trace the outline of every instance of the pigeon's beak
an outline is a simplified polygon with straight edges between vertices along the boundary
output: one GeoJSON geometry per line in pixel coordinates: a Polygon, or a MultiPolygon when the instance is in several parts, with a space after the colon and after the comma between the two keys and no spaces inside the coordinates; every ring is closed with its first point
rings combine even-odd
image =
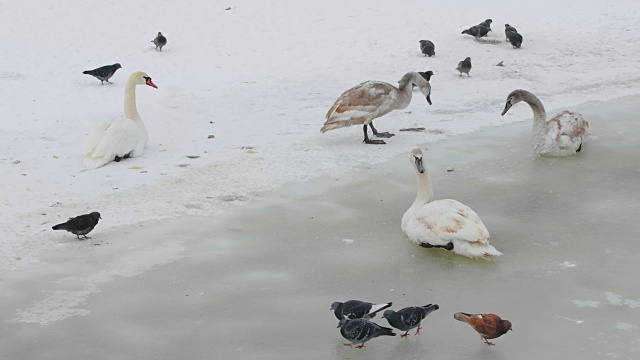
{"type": "Polygon", "coordinates": [[[432,102],[430,98],[430,95],[429,95],[425,97],[427,98],[426,99],[430,106],[431,104],[432,106],[432,102]]]}
{"type": "Polygon", "coordinates": [[[157,89],[159,88],[152,82],[151,78],[147,78],[146,83],[146,85],[153,87],[157,89]]]}
{"type": "Polygon", "coordinates": [[[510,101],[507,101],[504,109],[501,114],[503,117],[506,114],[511,107],[512,105],[510,101]]]}

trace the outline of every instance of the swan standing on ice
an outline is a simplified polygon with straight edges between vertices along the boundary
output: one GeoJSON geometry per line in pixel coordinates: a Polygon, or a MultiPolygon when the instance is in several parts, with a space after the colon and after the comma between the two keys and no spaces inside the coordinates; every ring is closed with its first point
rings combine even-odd
{"type": "Polygon", "coordinates": [[[112,161],[118,162],[123,159],[141,156],[148,140],[147,131],[137,110],[135,92],[135,86],[140,85],[147,85],[158,89],[150,77],[145,72],[136,72],[131,74],[125,86],[124,111],[124,116],[104,121],[96,126],[90,134],[84,153],[84,164],[87,169],[93,169],[98,168],[112,161]]]}
{"type": "Polygon", "coordinates": [[[390,84],[377,81],[366,81],[344,92],[335,102],[326,115],[326,121],[321,129],[322,133],[334,129],[356,125],[363,124],[364,142],[368,144],[385,144],[384,140],[370,140],[368,136],[367,125],[372,129],[374,136],[388,138],[395,135],[387,132],[379,133],[372,124],[373,120],[395,110],[404,109],[410,104],[412,97],[412,84],[416,84],[431,106],[430,94],[431,90],[429,82],[417,72],[408,72],[401,79],[397,88],[390,84]]]}
{"type": "Polygon", "coordinates": [[[430,178],[423,163],[423,154],[421,149],[417,148],[410,152],[410,160],[414,165],[418,186],[418,191],[415,201],[402,217],[401,227],[410,240],[425,248],[444,248],[464,256],[489,260],[494,257],[502,254],[489,244],[489,232],[476,213],[469,207],[455,200],[448,199],[442,200],[433,200],[433,193],[430,178]]]}
{"type": "Polygon", "coordinates": [[[506,104],[502,113],[503,117],[512,106],[522,101],[528,103],[532,110],[534,115],[533,136],[533,146],[534,150],[538,155],[549,156],[566,156],[573,155],[581,151],[582,145],[584,141],[589,135],[589,123],[579,114],[566,110],[548,120],[546,118],[546,113],[543,105],[537,97],[529,91],[519,89],[511,92],[508,96],[506,104]]]}

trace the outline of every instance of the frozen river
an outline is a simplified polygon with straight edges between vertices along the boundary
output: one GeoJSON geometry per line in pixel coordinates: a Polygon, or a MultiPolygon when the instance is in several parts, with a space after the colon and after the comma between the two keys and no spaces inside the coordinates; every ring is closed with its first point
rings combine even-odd
{"type": "MultiPolygon", "coordinates": [[[[539,158],[530,149],[531,121],[483,130],[430,145],[424,154],[437,199],[454,198],[472,207],[491,231],[493,245],[504,254],[493,262],[470,260],[442,250],[421,248],[407,241],[400,229],[400,219],[415,197],[416,185],[412,167],[404,155],[388,163],[364,168],[347,176],[294,184],[216,218],[186,218],[91,234],[95,238],[65,253],[51,253],[41,265],[27,271],[8,273],[0,281],[0,345],[5,359],[155,359],[537,359],[640,359],[640,220],[640,121],[640,97],[629,97],[606,103],[593,103],[577,108],[590,122],[592,134],[579,155],[566,158],[539,158]],[[362,350],[344,347],[329,304],[352,299],[394,303],[393,309],[436,302],[441,308],[427,317],[421,336],[375,338],[362,350]],[[513,331],[494,341],[497,346],[487,347],[470,327],[453,319],[454,312],[496,313],[513,322],[513,331]]],[[[386,327],[387,321],[378,317],[374,321],[386,327]]]]}

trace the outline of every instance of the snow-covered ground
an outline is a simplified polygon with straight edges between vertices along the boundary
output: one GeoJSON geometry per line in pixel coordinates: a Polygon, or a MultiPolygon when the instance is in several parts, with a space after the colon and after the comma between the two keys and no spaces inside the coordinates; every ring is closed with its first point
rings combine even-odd
{"type": "Polygon", "coordinates": [[[516,88],[526,88],[539,96],[548,110],[640,92],[640,1],[593,2],[548,0],[524,3],[501,0],[477,2],[377,1],[185,1],[123,2],[104,0],[99,5],[77,0],[46,2],[26,0],[0,3],[0,122],[0,187],[1,205],[0,270],[21,269],[33,265],[45,251],[80,245],[71,234],[54,232],[49,227],[72,216],[99,210],[104,218],[92,235],[116,226],[186,214],[214,214],[261,191],[323,175],[342,175],[362,163],[378,164],[412,147],[489,126],[532,119],[527,106],[515,106],[505,118],[500,116],[507,93],[516,88]],[[319,134],[326,112],[341,92],[365,80],[380,80],[395,84],[405,72],[433,70],[431,106],[419,95],[408,108],[376,121],[378,129],[397,133],[382,146],[363,145],[361,126],[319,134]],[[145,70],[160,88],[137,87],[138,108],[149,131],[149,145],[142,157],[88,171],[83,170],[81,153],[86,136],[96,122],[123,113],[123,86],[130,72],[145,70]],[[497,44],[478,43],[460,31],[489,17],[494,20],[489,38],[499,40],[497,44]],[[106,86],[81,71],[117,62],[123,66],[106,86]],[[504,40],[503,23],[513,24],[524,37],[522,49],[514,50],[504,40]],[[436,44],[436,58],[425,58],[420,54],[418,40],[429,39],[436,44]],[[471,78],[459,77],[455,67],[466,56],[472,57],[471,78]],[[160,30],[169,40],[161,54],[150,42],[160,30]],[[397,132],[398,128],[423,126],[431,131],[422,133],[397,132]]]}

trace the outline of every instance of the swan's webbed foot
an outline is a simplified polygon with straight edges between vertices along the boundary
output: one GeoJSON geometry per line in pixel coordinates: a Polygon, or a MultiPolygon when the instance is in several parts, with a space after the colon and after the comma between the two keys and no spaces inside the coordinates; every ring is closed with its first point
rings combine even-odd
{"type": "Polygon", "coordinates": [[[452,242],[450,242],[446,245],[434,245],[427,243],[420,243],[419,246],[426,248],[442,248],[449,251],[453,250],[454,246],[452,242]]]}
{"type": "Polygon", "coordinates": [[[363,126],[364,132],[364,138],[363,142],[367,144],[386,144],[386,142],[382,140],[373,140],[369,139],[367,129],[367,124],[364,124],[364,128],[363,126]]]}
{"type": "Polygon", "coordinates": [[[576,152],[580,152],[582,147],[582,143],[581,143],[576,151],[576,152]]]}
{"type": "Polygon", "coordinates": [[[389,138],[394,136],[396,135],[388,132],[385,132],[381,133],[376,130],[372,123],[369,124],[375,136],[385,138],[389,138]]]}
{"type": "Polygon", "coordinates": [[[131,157],[131,152],[126,154],[123,156],[123,159],[127,159],[131,157]]]}
{"type": "Polygon", "coordinates": [[[120,162],[123,158],[119,156],[116,155],[114,159],[115,162],[120,162]]]}

